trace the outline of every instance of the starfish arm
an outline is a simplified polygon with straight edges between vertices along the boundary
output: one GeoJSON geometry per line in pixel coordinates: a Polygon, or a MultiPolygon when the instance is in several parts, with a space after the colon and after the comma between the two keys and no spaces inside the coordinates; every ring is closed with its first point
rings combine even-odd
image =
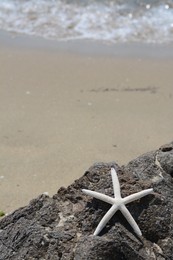
{"type": "Polygon", "coordinates": [[[141,198],[147,195],[152,193],[153,191],[152,187],[151,189],[147,189],[136,193],[130,195],[122,199],[124,203],[125,204],[129,203],[133,201],[141,198]]]}
{"type": "Polygon", "coordinates": [[[91,196],[95,198],[103,201],[112,205],[113,203],[114,205],[114,199],[104,194],[97,192],[85,189],[82,189],[83,192],[87,195],[91,196]]]}
{"type": "Polygon", "coordinates": [[[114,168],[111,168],[111,173],[113,185],[114,194],[115,198],[121,198],[120,187],[120,186],[117,174],[114,168]]]}
{"type": "Polygon", "coordinates": [[[132,216],[128,210],[125,206],[126,205],[121,205],[119,209],[122,213],[126,219],[133,229],[135,233],[139,236],[142,236],[141,230],[139,228],[137,224],[132,216]]]}
{"type": "Polygon", "coordinates": [[[114,204],[104,216],[101,220],[96,229],[94,233],[94,235],[98,235],[106,225],[107,223],[112,217],[118,209],[118,206],[114,204]]]}

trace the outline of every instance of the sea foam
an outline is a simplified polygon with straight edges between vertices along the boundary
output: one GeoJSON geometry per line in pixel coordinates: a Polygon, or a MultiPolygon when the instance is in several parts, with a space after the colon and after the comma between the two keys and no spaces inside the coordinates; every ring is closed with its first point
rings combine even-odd
{"type": "Polygon", "coordinates": [[[141,42],[164,43],[173,42],[173,1],[149,1],[153,4],[147,4],[147,1],[88,1],[82,1],[44,0],[0,0],[0,29],[11,32],[39,36],[49,39],[59,40],[80,39],[100,40],[112,43],[119,42],[141,42]]]}

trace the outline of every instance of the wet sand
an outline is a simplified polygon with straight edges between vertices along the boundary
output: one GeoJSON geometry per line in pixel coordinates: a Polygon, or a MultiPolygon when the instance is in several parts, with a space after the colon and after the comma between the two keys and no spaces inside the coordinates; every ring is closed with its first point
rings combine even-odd
{"type": "MultiPolygon", "coordinates": [[[[3,38],[0,44],[0,186],[0,210],[8,212],[25,205],[32,199],[42,193],[47,191],[50,195],[55,194],[59,187],[71,184],[73,180],[80,177],[93,163],[102,161],[106,162],[115,161],[121,165],[143,153],[157,148],[161,145],[173,141],[173,59],[163,46],[158,48],[154,48],[156,55],[146,55],[142,47],[132,54],[124,47],[125,54],[115,53],[111,56],[111,46],[109,53],[102,51],[93,53],[92,45],[84,52],[78,50],[85,49],[85,42],[81,47],[74,43],[66,45],[64,49],[51,42],[54,47],[44,44],[40,47],[33,38],[28,45],[19,38],[3,38]]],[[[103,50],[109,50],[109,46],[102,46],[103,50]]]]}

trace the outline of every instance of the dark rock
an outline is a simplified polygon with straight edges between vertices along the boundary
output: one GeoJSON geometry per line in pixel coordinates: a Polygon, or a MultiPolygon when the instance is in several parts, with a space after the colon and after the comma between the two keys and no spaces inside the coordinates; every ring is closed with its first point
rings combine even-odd
{"type": "Polygon", "coordinates": [[[51,198],[45,195],[41,195],[36,199],[32,200],[28,206],[19,209],[8,216],[4,217],[0,222],[0,260],[40,259],[53,260],[55,259],[68,260],[72,259],[79,260],[140,260],[164,259],[169,260],[173,259],[173,142],[153,152],[145,154],[130,162],[125,166],[120,167],[115,163],[98,163],[89,168],[81,178],[77,180],[67,188],[60,188],[58,192],[51,198]],[[139,239],[134,233],[131,227],[119,211],[115,214],[102,231],[98,237],[92,235],[99,222],[110,206],[103,202],[83,194],[81,190],[83,188],[94,190],[113,196],[113,191],[110,170],[112,166],[116,168],[121,186],[121,192],[123,197],[141,190],[153,187],[154,193],[131,203],[127,205],[129,210],[141,229],[143,236],[139,239]]]}

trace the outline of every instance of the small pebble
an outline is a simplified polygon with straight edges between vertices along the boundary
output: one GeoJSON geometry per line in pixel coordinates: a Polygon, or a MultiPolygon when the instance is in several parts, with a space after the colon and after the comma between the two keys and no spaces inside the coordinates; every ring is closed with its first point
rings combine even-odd
{"type": "Polygon", "coordinates": [[[48,196],[50,194],[47,192],[43,192],[43,194],[48,196]]]}

